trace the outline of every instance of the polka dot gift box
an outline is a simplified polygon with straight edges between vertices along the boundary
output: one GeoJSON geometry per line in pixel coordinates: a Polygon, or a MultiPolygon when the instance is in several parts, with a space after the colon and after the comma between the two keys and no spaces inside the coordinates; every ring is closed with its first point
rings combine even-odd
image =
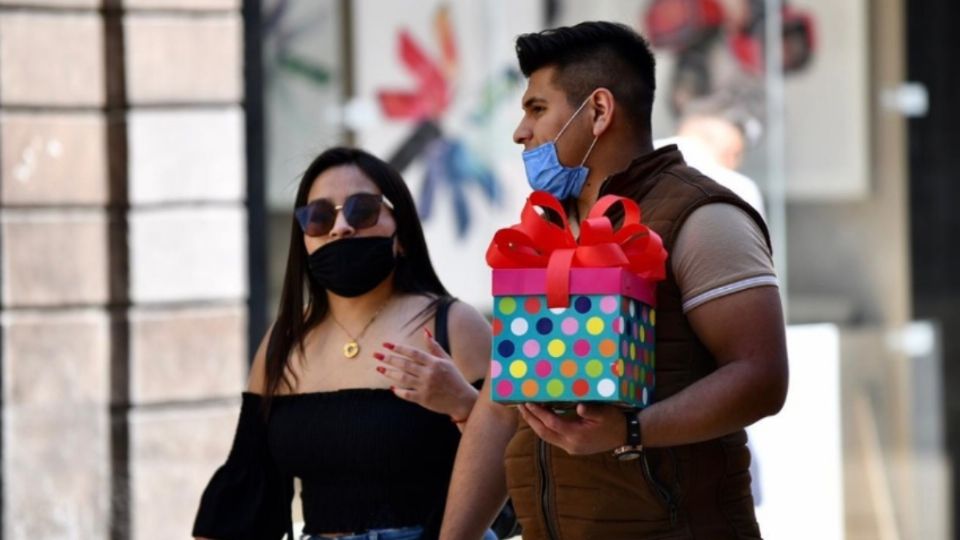
{"type": "MultiPolygon", "coordinates": [[[[545,296],[513,294],[496,296],[494,304],[493,333],[494,338],[491,368],[493,400],[504,403],[539,402],[610,402],[632,407],[645,407],[652,397],[655,365],[654,330],[656,317],[653,285],[619,269],[575,270],[574,283],[582,281],[591,286],[572,290],[588,291],[607,290],[607,294],[571,294],[571,301],[568,307],[549,308],[545,296]]],[[[517,288],[538,281],[538,277],[523,270],[497,270],[494,278],[501,288],[517,288]]]]}
{"type": "Polygon", "coordinates": [[[559,203],[546,193],[534,192],[525,206],[521,224],[497,232],[486,257],[493,269],[493,351],[491,364],[492,400],[503,403],[542,402],[554,403],[603,402],[638,408],[650,404],[655,384],[655,312],[656,282],[663,278],[666,254],[657,235],[639,223],[639,210],[631,200],[612,196],[602,198],[582,223],[579,241],[574,240],[559,203]],[[604,213],[617,202],[624,207],[623,225],[616,231],[604,213]],[[535,207],[549,208],[561,216],[562,226],[547,221],[535,207]]]}

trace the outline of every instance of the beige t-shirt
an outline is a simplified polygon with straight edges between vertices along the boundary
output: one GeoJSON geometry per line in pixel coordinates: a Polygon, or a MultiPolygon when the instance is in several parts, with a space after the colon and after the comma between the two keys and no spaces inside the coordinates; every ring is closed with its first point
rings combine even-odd
{"type": "Polygon", "coordinates": [[[747,213],[734,205],[723,203],[711,203],[698,208],[689,216],[680,229],[671,254],[672,267],[682,298],[685,313],[709,301],[751,288],[765,286],[778,286],[771,255],[760,228],[747,213]]]}

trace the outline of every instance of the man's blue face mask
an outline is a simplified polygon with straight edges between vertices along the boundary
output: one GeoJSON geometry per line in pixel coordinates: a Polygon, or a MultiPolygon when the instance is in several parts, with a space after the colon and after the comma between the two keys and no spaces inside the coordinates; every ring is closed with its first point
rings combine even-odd
{"type": "Polygon", "coordinates": [[[589,100],[588,96],[561,129],[554,140],[543,144],[533,149],[523,152],[523,159],[528,182],[532,189],[546,191],[561,201],[571,197],[579,197],[589,173],[589,168],[584,166],[599,137],[595,137],[579,166],[575,167],[565,167],[559,160],[556,143],[567,128],[585,106],[589,100]]]}

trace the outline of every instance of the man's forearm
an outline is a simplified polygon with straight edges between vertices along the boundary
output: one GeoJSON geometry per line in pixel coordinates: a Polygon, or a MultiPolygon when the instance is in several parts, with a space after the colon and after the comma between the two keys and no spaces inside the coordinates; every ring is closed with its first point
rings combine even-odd
{"type": "Polygon", "coordinates": [[[778,373],[758,373],[755,366],[729,364],[666,400],[651,406],[640,413],[644,447],[658,447],[690,444],[719,437],[743,428],[766,416],[776,413],[782,404],[782,392],[778,387],[787,383],[778,373]]]}
{"type": "Polygon", "coordinates": [[[452,476],[440,538],[451,540],[479,539],[495,518],[506,499],[506,489],[503,456],[505,449],[516,429],[516,412],[489,401],[489,389],[484,388],[474,408],[461,440],[452,476]]]}

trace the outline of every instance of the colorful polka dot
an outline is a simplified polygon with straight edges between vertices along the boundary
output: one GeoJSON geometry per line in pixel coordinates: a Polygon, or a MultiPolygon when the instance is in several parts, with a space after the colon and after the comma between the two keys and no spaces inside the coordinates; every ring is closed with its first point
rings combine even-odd
{"type": "Polygon", "coordinates": [[[580,339],[575,342],[573,346],[573,350],[574,354],[580,357],[584,357],[590,354],[591,347],[589,342],[585,339],[580,339]]]}
{"type": "Polygon", "coordinates": [[[612,296],[606,296],[601,299],[600,304],[600,308],[603,313],[610,314],[617,310],[618,303],[616,297],[612,296]]]}
{"type": "Polygon", "coordinates": [[[584,371],[589,377],[594,378],[599,377],[603,372],[603,363],[596,359],[592,359],[586,363],[584,371]]]}
{"type": "Polygon", "coordinates": [[[600,342],[598,347],[599,351],[602,356],[607,357],[614,356],[617,351],[617,345],[613,340],[609,339],[605,339],[600,342]]]}
{"type": "Polygon", "coordinates": [[[548,353],[551,357],[557,358],[563,355],[566,351],[566,346],[563,340],[558,339],[554,339],[549,342],[547,347],[548,353]]]}
{"type": "Polygon", "coordinates": [[[592,335],[598,335],[603,332],[605,326],[603,320],[599,317],[592,317],[587,321],[586,326],[587,332],[592,335]]]}
{"type": "Polygon", "coordinates": [[[515,378],[520,378],[524,377],[527,373],[527,364],[522,360],[515,360],[510,364],[509,369],[510,375],[515,378]]]}
{"type": "Polygon", "coordinates": [[[561,328],[562,332],[566,335],[572,335],[576,333],[579,329],[579,323],[575,317],[568,317],[563,320],[561,324],[561,328]]]}
{"type": "Polygon", "coordinates": [[[514,335],[519,336],[523,336],[528,331],[529,325],[526,319],[520,318],[515,318],[511,323],[511,331],[514,335]]]}
{"type": "Polygon", "coordinates": [[[552,370],[552,364],[548,361],[542,360],[537,363],[535,367],[535,371],[538,376],[542,378],[546,378],[551,374],[552,370]]]}
{"type": "Polygon", "coordinates": [[[537,332],[542,335],[549,334],[553,329],[553,322],[548,318],[544,317],[539,319],[536,324],[537,332]]]}
{"type": "Polygon", "coordinates": [[[522,394],[526,397],[531,398],[535,396],[539,391],[539,384],[534,380],[530,379],[522,382],[521,388],[522,394]]]}
{"type": "Polygon", "coordinates": [[[649,313],[649,323],[653,326],[655,326],[656,322],[656,311],[652,308],[649,313]]]}
{"type": "Polygon", "coordinates": [[[601,397],[609,397],[613,395],[616,390],[616,386],[614,382],[610,379],[603,379],[597,383],[597,390],[601,397]]]}
{"type": "Polygon", "coordinates": [[[490,376],[495,378],[493,392],[498,400],[532,400],[536,399],[565,400],[600,399],[606,401],[626,401],[645,406],[649,404],[654,381],[654,336],[655,310],[642,302],[618,295],[577,295],[570,297],[570,308],[549,308],[543,296],[497,297],[495,315],[491,320],[492,331],[496,337],[495,350],[490,366],[490,376]]]}

